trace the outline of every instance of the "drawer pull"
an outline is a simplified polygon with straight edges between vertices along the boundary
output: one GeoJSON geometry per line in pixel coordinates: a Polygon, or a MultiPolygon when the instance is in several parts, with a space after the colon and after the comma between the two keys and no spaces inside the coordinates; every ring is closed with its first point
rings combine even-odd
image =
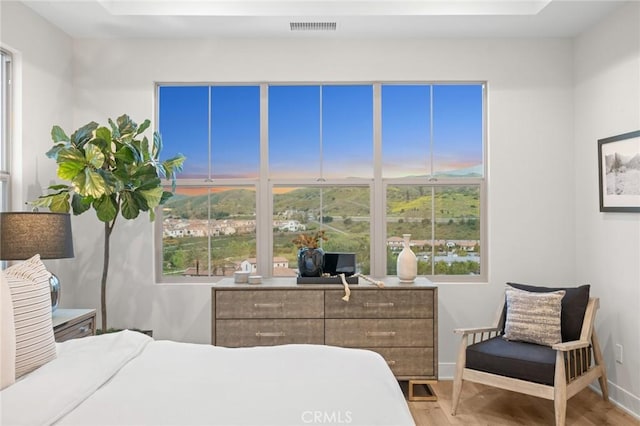
{"type": "Polygon", "coordinates": [[[394,366],[396,363],[396,361],[394,360],[388,360],[387,363],[389,366],[394,366]]]}
{"type": "Polygon", "coordinates": [[[254,306],[256,308],[284,308],[284,303],[255,303],[254,306]]]}
{"type": "Polygon", "coordinates": [[[367,337],[393,337],[397,334],[396,333],[395,331],[382,331],[378,332],[372,331],[367,331],[366,334],[367,337]]]}
{"type": "Polygon", "coordinates": [[[372,302],[366,302],[362,305],[366,308],[371,308],[390,307],[394,307],[394,303],[392,302],[380,302],[376,303],[372,302]]]}
{"type": "Polygon", "coordinates": [[[285,337],[287,333],[283,332],[256,332],[256,336],[259,337],[285,337]]]}
{"type": "Polygon", "coordinates": [[[85,325],[79,328],[79,332],[81,333],[85,333],[89,331],[89,326],[85,325]]]}

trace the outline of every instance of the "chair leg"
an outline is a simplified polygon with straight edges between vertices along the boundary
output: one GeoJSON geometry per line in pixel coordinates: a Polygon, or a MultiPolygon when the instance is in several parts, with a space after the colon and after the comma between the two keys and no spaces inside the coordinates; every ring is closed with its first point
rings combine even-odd
{"type": "Polygon", "coordinates": [[[555,426],[564,426],[566,419],[567,393],[567,386],[565,369],[564,358],[564,353],[560,351],[556,351],[555,375],[554,380],[554,399],[555,421],[555,426]]]}
{"type": "Polygon", "coordinates": [[[462,387],[462,381],[463,371],[465,367],[466,362],[466,358],[467,336],[463,334],[459,348],[457,361],[455,375],[453,383],[452,402],[452,409],[451,414],[455,417],[461,393],[462,387]]]}
{"type": "Polygon", "coordinates": [[[601,374],[598,379],[600,386],[602,394],[603,399],[608,402],[609,401],[608,392],[608,382],[607,377],[606,370],[599,343],[596,333],[595,328],[592,332],[592,336],[591,339],[594,355],[596,365],[601,369],[601,374]]]}

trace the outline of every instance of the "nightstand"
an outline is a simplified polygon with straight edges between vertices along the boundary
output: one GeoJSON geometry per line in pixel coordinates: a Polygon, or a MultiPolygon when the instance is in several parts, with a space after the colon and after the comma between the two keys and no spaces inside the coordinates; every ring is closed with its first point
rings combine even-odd
{"type": "Polygon", "coordinates": [[[52,313],[52,318],[55,340],[57,342],[62,342],[70,339],[88,336],[95,335],[96,325],[96,309],[64,309],[58,308],[52,313]]]}

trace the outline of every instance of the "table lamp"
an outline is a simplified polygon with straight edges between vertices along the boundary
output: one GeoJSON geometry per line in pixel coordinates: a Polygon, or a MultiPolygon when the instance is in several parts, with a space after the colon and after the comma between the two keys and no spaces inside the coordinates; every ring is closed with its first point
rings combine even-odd
{"type": "MultiPolygon", "coordinates": [[[[58,259],[74,257],[71,223],[69,213],[31,212],[2,212],[0,216],[0,260],[26,260],[38,253],[42,259],[58,259]]],[[[52,273],[50,278],[52,307],[52,312],[57,308],[60,298],[60,280],[52,273]]]]}

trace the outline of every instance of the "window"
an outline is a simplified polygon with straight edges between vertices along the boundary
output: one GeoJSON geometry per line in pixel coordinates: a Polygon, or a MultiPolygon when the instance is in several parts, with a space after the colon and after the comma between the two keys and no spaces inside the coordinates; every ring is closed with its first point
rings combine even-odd
{"type": "Polygon", "coordinates": [[[165,205],[157,231],[163,246],[158,250],[161,281],[181,281],[214,280],[242,269],[265,275],[293,276],[297,270],[295,236],[322,230],[329,239],[321,244],[326,251],[355,252],[358,271],[376,276],[394,273],[401,234],[412,233],[412,247],[419,260],[419,273],[435,281],[486,281],[484,218],[485,85],[481,83],[457,84],[321,84],[279,85],[266,83],[258,85],[158,85],[158,123],[167,156],[180,152],[187,156],[184,172],[179,175],[176,195],[165,205]]]}
{"type": "Polygon", "coordinates": [[[3,50],[0,50],[0,110],[1,114],[0,121],[0,211],[8,211],[10,207],[10,147],[11,100],[11,55],[3,50]]]}

